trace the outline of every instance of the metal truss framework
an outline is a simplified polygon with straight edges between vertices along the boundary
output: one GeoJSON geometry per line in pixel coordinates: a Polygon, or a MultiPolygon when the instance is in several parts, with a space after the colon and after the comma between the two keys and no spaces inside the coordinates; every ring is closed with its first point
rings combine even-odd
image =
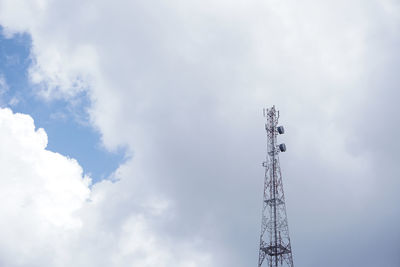
{"type": "Polygon", "coordinates": [[[258,267],[265,266],[273,267],[284,266],[293,267],[293,260],[288,225],[285,202],[281,171],[279,161],[279,153],[286,150],[285,144],[277,145],[277,135],[284,133],[283,126],[278,126],[279,112],[274,107],[264,110],[264,116],[267,120],[266,124],[267,140],[268,140],[266,161],[262,163],[265,168],[264,191],[261,228],[258,267]]]}

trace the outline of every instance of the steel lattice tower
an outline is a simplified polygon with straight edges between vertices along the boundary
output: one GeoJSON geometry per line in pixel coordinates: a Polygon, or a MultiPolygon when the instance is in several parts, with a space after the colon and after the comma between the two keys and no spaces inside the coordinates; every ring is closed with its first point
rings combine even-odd
{"type": "Polygon", "coordinates": [[[293,267],[293,262],[286,210],[283,186],[280,166],[279,161],[279,153],[287,150],[285,144],[277,145],[277,134],[284,134],[284,127],[278,126],[279,112],[274,107],[264,110],[264,117],[266,117],[266,128],[268,144],[267,147],[267,154],[266,161],[262,163],[265,169],[264,191],[262,217],[258,267],[265,266],[273,267],[282,266],[286,266],[293,267]]]}

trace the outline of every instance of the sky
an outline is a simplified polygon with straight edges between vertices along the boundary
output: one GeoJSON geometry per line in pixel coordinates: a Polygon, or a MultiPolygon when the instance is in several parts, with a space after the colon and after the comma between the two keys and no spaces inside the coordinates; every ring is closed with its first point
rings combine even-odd
{"type": "Polygon", "coordinates": [[[0,79],[2,88],[1,93],[1,106],[10,108],[15,112],[28,114],[34,118],[36,127],[41,128],[45,128],[47,133],[50,137],[47,149],[61,153],[78,159],[81,165],[85,168],[85,172],[90,173],[97,181],[108,177],[124,159],[124,154],[123,147],[115,151],[111,152],[105,149],[101,144],[99,132],[87,122],[88,119],[86,110],[91,102],[86,93],[81,93],[77,98],[72,101],[66,101],[62,99],[47,101],[39,97],[35,92],[37,85],[31,83],[29,77],[29,67],[33,64],[34,58],[30,53],[32,42],[29,34],[23,32],[15,34],[12,36],[7,36],[2,27],[0,30],[0,79]]]}
{"type": "Polygon", "coordinates": [[[257,265],[264,172],[262,165],[267,150],[262,109],[276,104],[286,131],[279,141],[287,144],[287,150],[280,157],[294,261],[295,266],[400,267],[400,171],[398,161],[400,126],[399,98],[400,36],[400,3],[391,0],[333,1],[188,0],[110,1],[0,0],[0,168],[2,172],[0,180],[0,266],[82,267],[131,266],[149,267],[248,266],[257,265]]]}

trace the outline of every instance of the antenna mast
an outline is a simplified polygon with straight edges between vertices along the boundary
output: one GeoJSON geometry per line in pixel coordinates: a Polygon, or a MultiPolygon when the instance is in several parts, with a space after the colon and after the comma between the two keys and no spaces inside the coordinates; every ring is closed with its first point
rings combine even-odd
{"type": "Polygon", "coordinates": [[[278,126],[279,113],[274,106],[269,109],[264,109],[264,116],[267,121],[265,125],[267,136],[267,154],[266,161],[262,163],[265,168],[264,191],[262,217],[260,241],[258,267],[266,266],[271,267],[285,266],[294,267],[289,233],[284,194],[281,172],[279,161],[279,153],[287,151],[284,143],[277,145],[277,135],[285,133],[283,126],[278,126]]]}

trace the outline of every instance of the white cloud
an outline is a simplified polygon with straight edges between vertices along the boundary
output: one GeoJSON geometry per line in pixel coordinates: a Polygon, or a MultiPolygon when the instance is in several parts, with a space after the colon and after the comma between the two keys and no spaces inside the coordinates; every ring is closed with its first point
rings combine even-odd
{"type": "MultiPolygon", "coordinates": [[[[2,172],[0,183],[0,207],[2,211],[0,218],[0,232],[3,237],[0,243],[0,261],[3,266],[129,266],[197,266],[207,266],[210,259],[208,255],[194,249],[192,243],[183,244],[169,241],[164,234],[159,237],[152,225],[152,220],[162,220],[169,207],[161,198],[154,198],[155,203],[147,202],[145,198],[138,199],[128,195],[120,195],[121,186],[130,186],[126,184],[113,184],[107,181],[97,184],[90,190],[90,178],[82,174],[82,169],[75,160],[45,149],[47,144],[47,135],[43,129],[35,129],[32,118],[27,115],[13,113],[8,109],[0,109],[0,165],[2,172]]],[[[131,187],[132,193],[137,189],[131,187]]]]}
{"type": "MultiPolygon", "coordinates": [[[[53,245],[57,246],[62,241],[63,237],[60,233],[80,228],[82,223],[75,213],[89,197],[90,191],[88,187],[91,179],[82,175],[82,169],[76,161],[45,149],[47,145],[47,135],[43,129],[36,129],[31,117],[21,114],[14,114],[8,109],[0,109],[0,139],[2,149],[0,151],[0,162],[2,173],[0,181],[0,205],[2,210],[1,219],[1,233],[3,237],[0,243],[1,251],[0,262],[6,266],[27,266],[32,262],[34,266],[46,254],[46,250],[54,251],[53,245]]],[[[47,259],[53,257],[48,254],[47,259]]]]}
{"type": "Polygon", "coordinates": [[[11,98],[8,103],[11,107],[18,105],[19,101],[20,102],[19,98],[14,96],[14,97],[11,98]]]}
{"type": "MultiPolygon", "coordinates": [[[[286,122],[288,130],[283,140],[288,143],[288,153],[282,156],[292,238],[297,261],[306,266],[337,266],[341,257],[331,251],[360,249],[352,253],[350,266],[375,266],[373,261],[365,261],[365,244],[377,242],[373,232],[380,229],[375,221],[356,229],[350,225],[363,223],[370,215],[364,206],[389,205],[389,197],[380,193],[377,186],[395,199],[393,191],[382,185],[375,163],[390,157],[380,153],[380,147],[374,140],[381,139],[380,126],[371,127],[368,114],[378,122],[378,116],[396,113],[387,107],[398,95],[389,82],[396,84],[395,76],[386,77],[399,63],[395,56],[399,13],[395,1],[240,1],[132,1],[109,2],[105,1],[4,1],[0,1],[0,21],[10,32],[25,30],[32,35],[33,43],[32,53],[36,60],[30,72],[33,82],[44,84],[40,94],[49,99],[60,97],[71,98],[82,90],[87,90],[93,103],[90,112],[92,123],[102,132],[104,144],[110,149],[127,144],[134,158],[119,168],[117,176],[121,180],[113,184],[105,182],[94,186],[92,199],[99,199],[82,209],[83,220],[92,226],[75,235],[76,243],[67,247],[64,262],[77,260],[82,266],[110,244],[112,249],[94,258],[107,267],[129,261],[151,266],[159,266],[152,260],[163,259],[165,266],[177,266],[168,259],[179,257],[174,244],[187,242],[201,251],[213,252],[208,255],[187,253],[182,265],[192,261],[201,266],[243,266],[256,261],[260,206],[262,172],[257,163],[262,160],[264,139],[260,111],[264,105],[276,104],[282,110],[282,122],[286,122]],[[156,243],[168,248],[155,259],[145,256],[156,243]],[[326,242],[328,247],[320,247],[321,239],[332,240],[339,238],[337,233],[347,235],[348,243],[326,242]],[[90,250],[81,250],[80,244],[89,244],[90,250]],[[319,257],[312,258],[309,251],[318,251],[319,257]],[[386,98],[376,87],[385,87],[386,98]],[[357,233],[366,238],[358,244],[357,233]],[[143,246],[135,247],[135,236],[143,246]]],[[[385,172],[392,173],[384,180],[395,188],[396,168],[386,164],[385,172]]],[[[383,224],[388,225],[399,219],[392,214],[383,224]]],[[[396,261],[392,254],[387,254],[392,263],[396,261]]]]}

